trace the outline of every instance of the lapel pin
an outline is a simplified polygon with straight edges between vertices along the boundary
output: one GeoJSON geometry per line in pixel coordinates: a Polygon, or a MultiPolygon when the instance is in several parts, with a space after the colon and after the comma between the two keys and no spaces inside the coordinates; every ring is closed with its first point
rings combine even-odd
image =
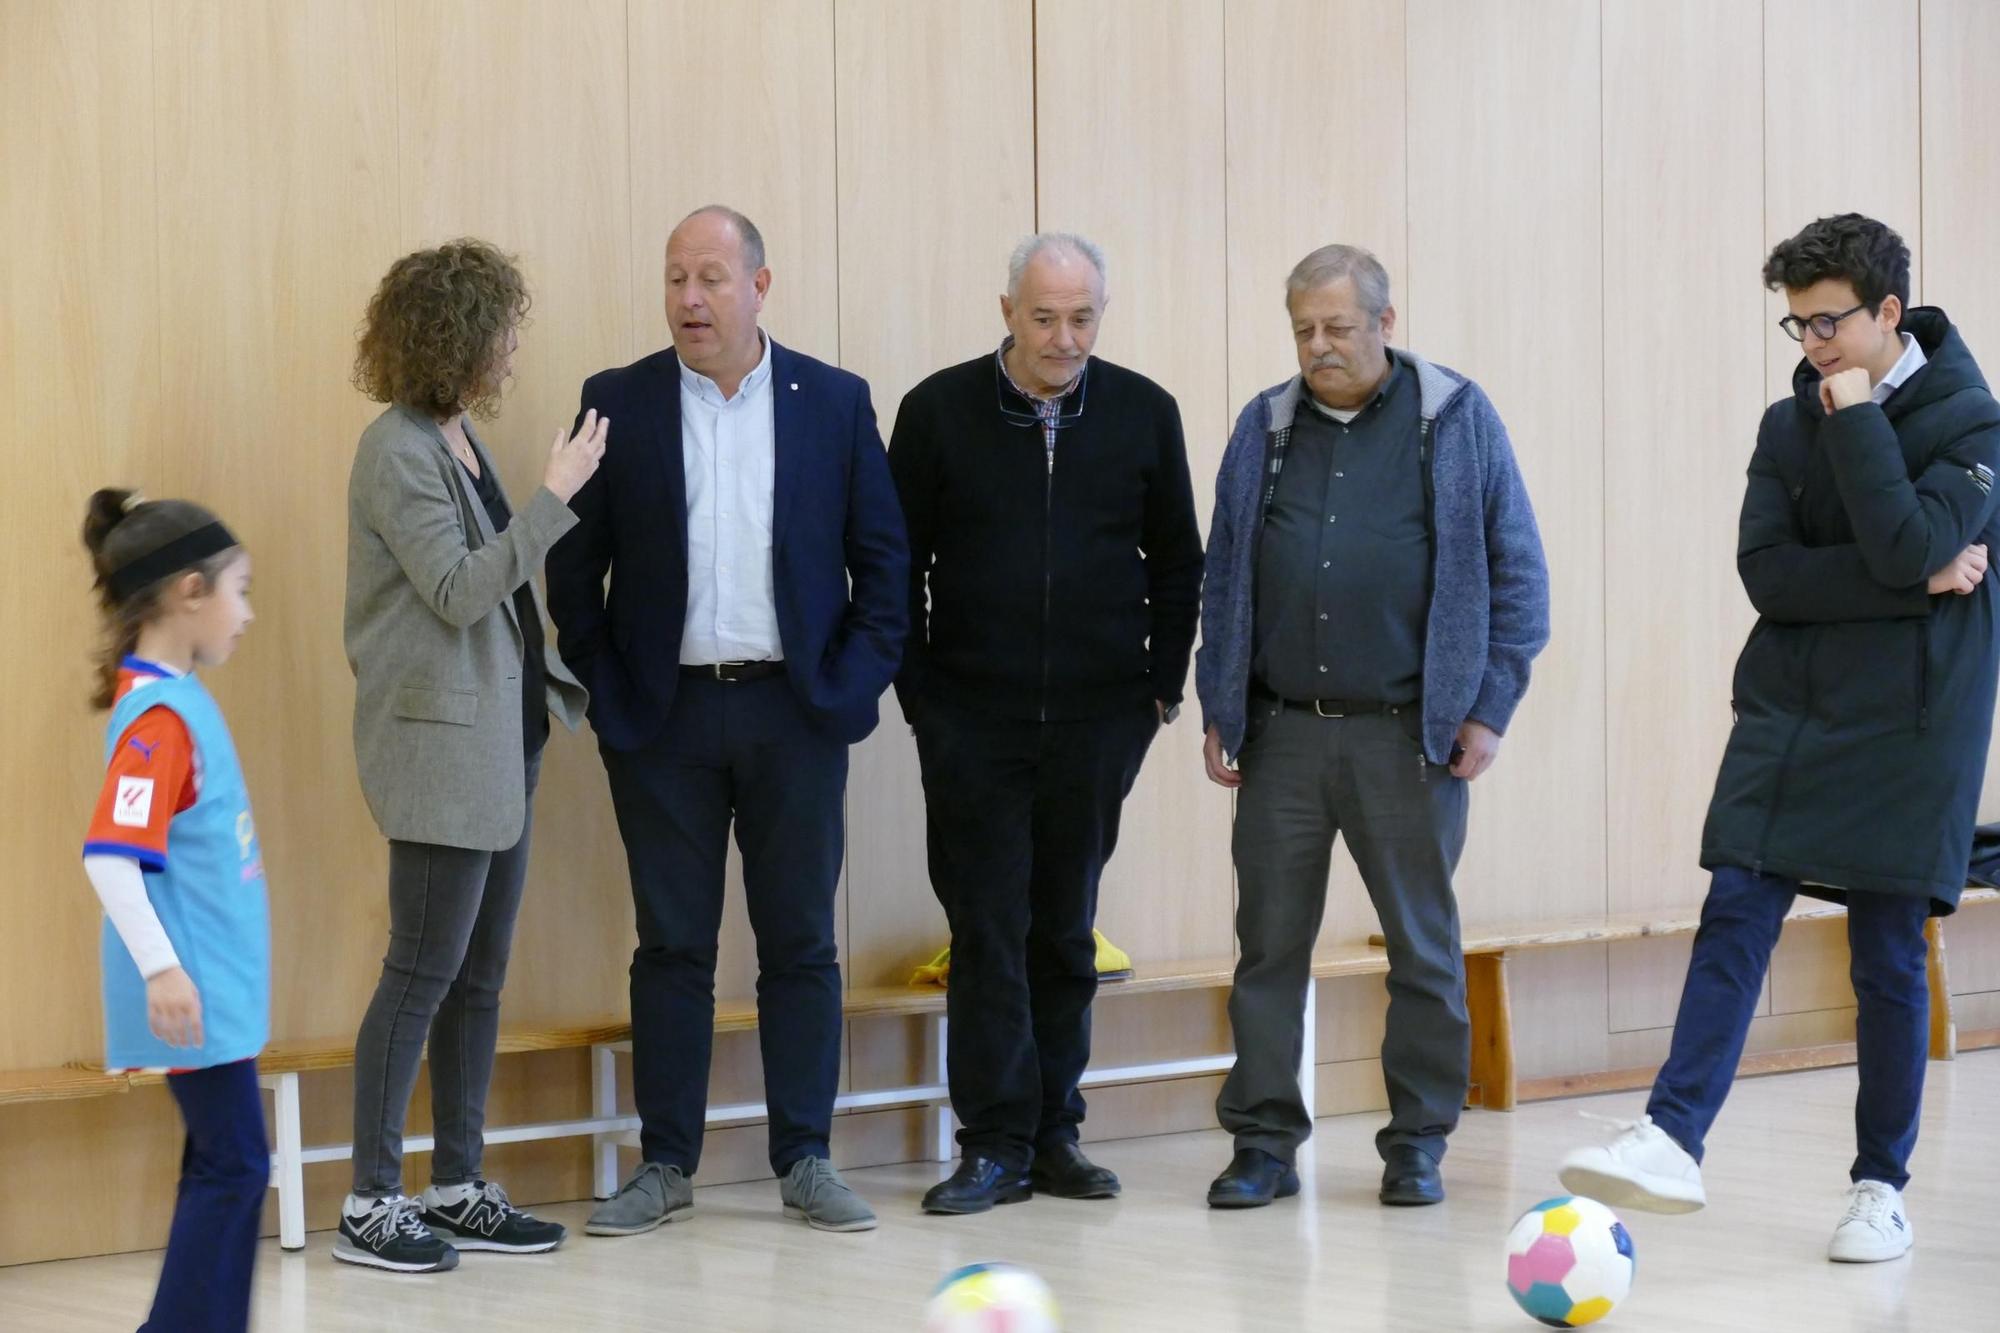
{"type": "Polygon", "coordinates": [[[793,391],[797,391],[799,386],[796,382],[792,382],[789,387],[793,391]]]}

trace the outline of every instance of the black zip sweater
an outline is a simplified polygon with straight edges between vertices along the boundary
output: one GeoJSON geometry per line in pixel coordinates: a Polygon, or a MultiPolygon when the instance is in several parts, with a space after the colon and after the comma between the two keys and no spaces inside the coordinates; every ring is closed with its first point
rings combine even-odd
{"type": "Polygon", "coordinates": [[[899,409],[888,453],[910,536],[912,630],[896,685],[906,715],[914,716],[928,697],[992,715],[1046,721],[1085,719],[1156,699],[1170,705],[1180,702],[1198,620],[1203,555],[1179,410],[1173,397],[1146,377],[1094,357],[1065,403],[1051,466],[1033,404],[1005,383],[993,352],[935,373],[910,391],[899,409]]]}

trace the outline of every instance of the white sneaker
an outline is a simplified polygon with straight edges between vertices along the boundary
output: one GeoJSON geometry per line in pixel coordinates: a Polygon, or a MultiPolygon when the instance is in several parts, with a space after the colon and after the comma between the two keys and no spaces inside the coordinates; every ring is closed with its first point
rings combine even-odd
{"type": "Polygon", "coordinates": [[[1597,1200],[1611,1207],[1672,1214],[1695,1212],[1706,1204],[1699,1166],[1681,1146],[1646,1116],[1635,1122],[1622,1122],[1619,1134],[1606,1145],[1575,1150],[1565,1158],[1558,1173],[1564,1187],[1573,1194],[1597,1200]]]}
{"type": "Polygon", "coordinates": [[[1901,1258],[1913,1247],[1914,1236],[1900,1192],[1884,1182],[1865,1180],[1854,1184],[1849,1190],[1847,1211],[1837,1226],[1829,1245],[1828,1256],[1831,1261],[1842,1263],[1875,1263],[1901,1258]]]}

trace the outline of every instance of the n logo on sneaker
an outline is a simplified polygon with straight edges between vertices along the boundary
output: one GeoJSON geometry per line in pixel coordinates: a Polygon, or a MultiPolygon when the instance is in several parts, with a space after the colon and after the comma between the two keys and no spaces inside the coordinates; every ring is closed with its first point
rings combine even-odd
{"type": "Polygon", "coordinates": [[[489,1198],[482,1197],[469,1202],[463,1214],[454,1225],[490,1238],[497,1232],[507,1219],[509,1210],[489,1198]]]}

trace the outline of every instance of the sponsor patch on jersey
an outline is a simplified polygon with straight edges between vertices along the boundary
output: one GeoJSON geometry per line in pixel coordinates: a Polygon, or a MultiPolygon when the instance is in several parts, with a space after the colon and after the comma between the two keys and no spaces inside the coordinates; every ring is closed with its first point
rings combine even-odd
{"type": "Polygon", "coordinates": [[[113,823],[120,826],[144,828],[150,824],[155,780],[147,777],[120,776],[116,789],[112,814],[113,823]]]}

